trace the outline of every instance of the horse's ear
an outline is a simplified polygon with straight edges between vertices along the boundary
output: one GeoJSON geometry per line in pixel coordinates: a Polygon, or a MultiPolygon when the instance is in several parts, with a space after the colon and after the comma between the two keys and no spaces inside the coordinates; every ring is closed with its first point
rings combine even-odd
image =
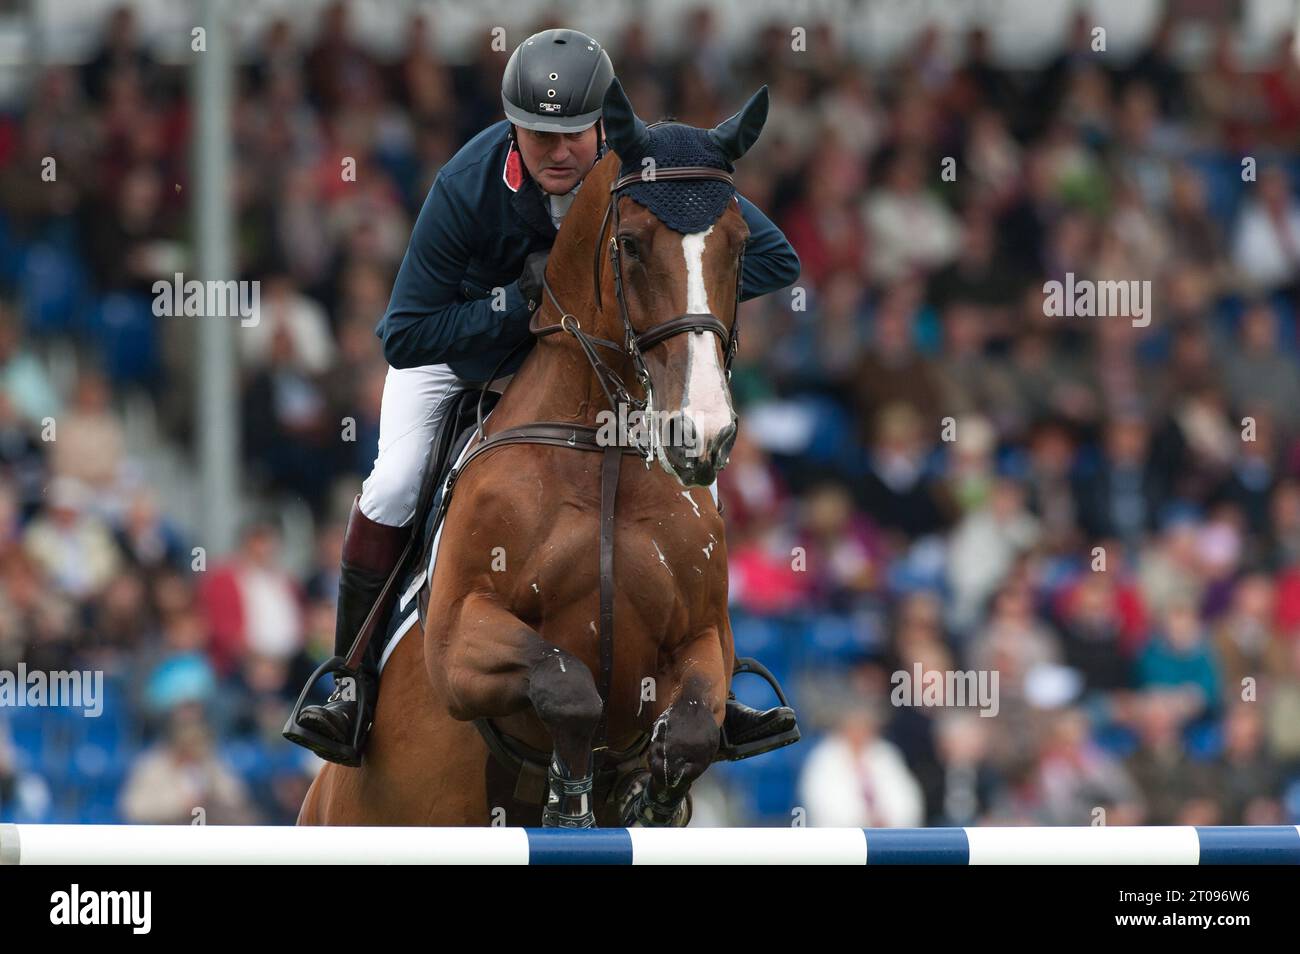
{"type": "Polygon", "coordinates": [[[754,94],[739,112],[707,133],[714,143],[722,150],[728,161],[733,162],[745,154],[756,141],[766,121],[769,103],[768,87],[764,85],[754,94]]]}
{"type": "Polygon", "coordinates": [[[603,116],[605,136],[611,148],[621,157],[635,156],[640,153],[647,137],[646,126],[635,114],[619,80],[615,78],[611,82],[606,92],[603,102],[603,116]]]}

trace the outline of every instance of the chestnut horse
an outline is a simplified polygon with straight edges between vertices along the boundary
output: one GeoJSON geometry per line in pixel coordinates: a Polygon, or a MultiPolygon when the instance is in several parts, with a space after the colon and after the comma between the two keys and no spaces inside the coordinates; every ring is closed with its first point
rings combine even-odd
{"type": "Polygon", "coordinates": [[[587,175],[558,235],[546,269],[547,299],[532,318],[538,340],[453,476],[454,493],[442,528],[422,642],[407,635],[387,659],[366,758],[358,769],[327,763],[307,794],[298,823],[334,825],[684,825],[689,817],[688,790],[715,756],[734,664],[723,522],[708,487],[725,464],[737,424],[728,389],[742,253],[749,231],[733,199],[706,231],[682,235],[622,192],[637,181],[661,181],[674,191],[729,179],[730,164],[753,144],[767,114],[767,88],[756,93],[742,111],[712,131],[687,129],[713,143],[711,161],[646,176],[625,157],[653,156],[656,128],[640,122],[616,80],[604,100],[604,129],[612,150],[587,175]],[[658,413],[687,430],[691,439],[671,443],[653,438],[647,452],[598,446],[591,438],[614,403],[658,413]],[[510,751],[542,753],[535,804],[519,800],[527,772],[512,795],[493,740],[510,751]]]}

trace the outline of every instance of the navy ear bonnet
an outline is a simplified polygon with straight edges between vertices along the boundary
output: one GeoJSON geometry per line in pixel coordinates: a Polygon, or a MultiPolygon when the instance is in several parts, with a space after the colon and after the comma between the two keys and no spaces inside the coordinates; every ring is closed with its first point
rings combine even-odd
{"type": "Polygon", "coordinates": [[[730,183],[718,180],[682,181],[654,181],[652,170],[697,166],[708,166],[732,172],[734,168],[710,138],[707,130],[672,122],[645,127],[644,147],[629,155],[619,154],[622,161],[620,176],[635,174],[647,177],[620,191],[651,212],[669,228],[684,234],[692,234],[706,230],[718,220],[735,194],[735,187],[730,183]]]}
{"type": "Polygon", "coordinates": [[[712,129],[701,129],[673,121],[647,126],[636,115],[618,79],[613,79],[605,93],[602,116],[607,141],[622,161],[620,176],[636,175],[642,178],[621,190],[675,231],[686,234],[704,231],[718,220],[736,193],[733,184],[715,179],[653,181],[654,171],[700,165],[733,172],[733,164],[754,144],[765,122],[768,109],[768,87],[761,87],[737,114],[712,129]]]}

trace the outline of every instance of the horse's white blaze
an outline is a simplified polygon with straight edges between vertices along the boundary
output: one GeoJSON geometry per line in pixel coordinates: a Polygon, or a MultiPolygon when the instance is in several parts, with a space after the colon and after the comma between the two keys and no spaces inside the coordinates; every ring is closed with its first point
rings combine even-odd
{"type": "MultiPolygon", "coordinates": [[[[708,447],[718,433],[730,425],[734,415],[724,370],[718,356],[717,340],[712,333],[688,332],[688,367],[682,401],[682,413],[691,419],[700,449],[708,447]]],[[[703,260],[706,238],[714,230],[712,226],[707,230],[682,236],[682,245],[686,268],[686,312],[705,314],[710,312],[704,273],[703,260]]]]}

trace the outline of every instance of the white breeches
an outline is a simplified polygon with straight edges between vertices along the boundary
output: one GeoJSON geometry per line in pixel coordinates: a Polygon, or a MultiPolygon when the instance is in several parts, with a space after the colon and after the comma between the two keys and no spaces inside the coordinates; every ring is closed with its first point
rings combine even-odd
{"type": "Polygon", "coordinates": [[[400,370],[389,367],[384,387],[380,417],[378,453],[369,476],[362,484],[360,508],[364,515],[375,522],[391,526],[404,526],[413,519],[432,441],[436,430],[451,403],[448,399],[452,392],[467,387],[446,364],[400,370]]]}

